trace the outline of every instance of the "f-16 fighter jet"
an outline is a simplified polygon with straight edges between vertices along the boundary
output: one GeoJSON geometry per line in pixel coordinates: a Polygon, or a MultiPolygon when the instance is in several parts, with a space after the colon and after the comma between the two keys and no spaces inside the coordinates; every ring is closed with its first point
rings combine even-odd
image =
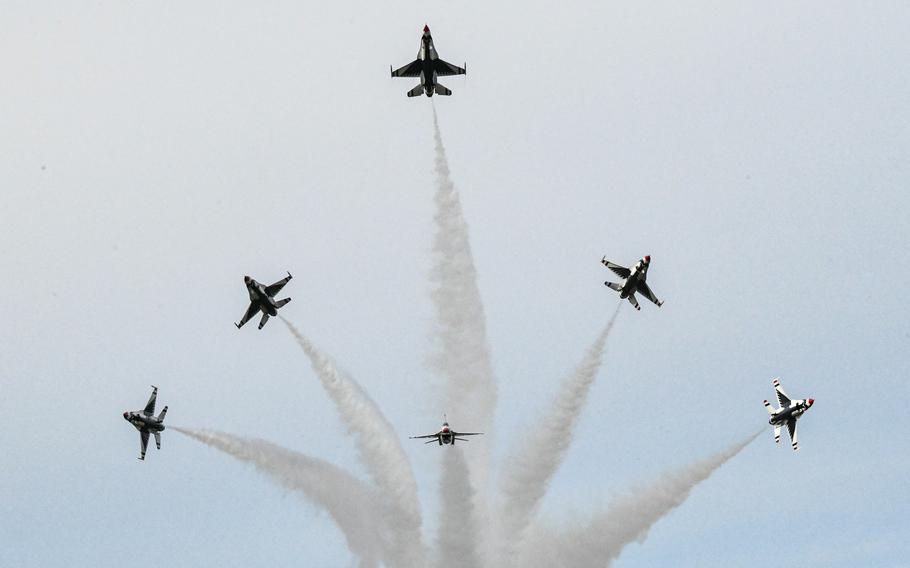
{"type": "Polygon", "coordinates": [[[257,328],[262,329],[269,319],[269,317],[277,315],[277,310],[291,301],[291,297],[276,301],[273,297],[293,278],[289,271],[287,277],[269,286],[264,286],[249,276],[244,276],[244,281],[249,293],[250,300],[250,304],[244,315],[239,323],[235,323],[238,330],[253,317],[261,311],[263,315],[257,328]]]}
{"type": "Polygon", "coordinates": [[[604,284],[614,290],[620,292],[620,298],[629,300],[636,310],[640,310],[640,306],[635,296],[636,291],[660,307],[664,302],[659,300],[646,283],[648,269],[651,257],[646,255],[636,263],[631,270],[611,262],[604,257],[601,263],[625,280],[621,283],[614,283],[607,280],[604,284]]]}
{"type": "Polygon", "coordinates": [[[805,400],[792,400],[782,389],[779,379],[775,378],[771,381],[775,389],[780,408],[774,409],[767,399],[762,402],[771,416],[768,423],[773,426],[775,442],[779,444],[781,428],[785,424],[787,426],[793,450],[798,450],[797,429],[797,421],[814,403],[814,399],[810,398],[805,400]]]}
{"type": "Polygon", "coordinates": [[[466,69],[446,62],[440,59],[435,49],[429,27],[425,25],[417,59],[410,63],[396,70],[391,70],[391,77],[420,77],[421,83],[406,93],[408,97],[415,97],[425,93],[427,97],[431,97],[435,94],[447,96],[451,95],[452,91],[437,82],[437,77],[442,76],[462,75],[466,73],[466,69]]]}
{"type": "Polygon", "coordinates": [[[131,423],[140,432],[141,454],[138,459],[144,460],[150,433],[154,434],[157,449],[161,448],[160,432],[166,429],[162,423],[169,407],[165,406],[156,418],[154,414],[158,387],[152,385],[153,391],[145,407],[142,411],[137,411],[133,412],[127,411],[123,412],[124,419],[131,423]]]}
{"type": "Polygon", "coordinates": [[[410,439],[418,439],[433,438],[424,443],[427,444],[437,441],[440,446],[449,444],[454,445],[456,440],[468,442],[468,440],[459,436],[466,436],[481,435],[484,433],[464,432],[457,432],[451,429],[444,415],[444,422],[440,430],[433,434],[417,436],[411,436],[410,439]]]}

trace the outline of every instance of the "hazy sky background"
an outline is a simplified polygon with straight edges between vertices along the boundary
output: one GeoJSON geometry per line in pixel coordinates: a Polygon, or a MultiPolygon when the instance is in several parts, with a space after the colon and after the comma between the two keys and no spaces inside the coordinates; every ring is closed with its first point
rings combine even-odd
{"type": "MultiPolygon", "coordinates": [[[[0,332],[0,465],[0,564],[11,566],[105,566],[148,561],[167,566],[351,565],[344,541],[327,516],[243,465],[170,430],[141,463],[137,433],[119,414],[144,406],[152,383],[160,386],[159,405],[170,404],[167,423],[261,437],[363,473],[336,413],[285,326],[233,328],[247,306],[243,274],[271,283],[289,270],[297,277],[284,290],[295,300],[281,312],[355,376],[378,402],[401,437],[435,431],[445,411],[428,364],[433,314],[428,294],[434,187],[431,100],[404,97],[416,80],[389,78],[388,69],[414,59],[423,23],[429,23],[442,58],[467,64],[468,76],[442,79],[455,95],[434,98],[452,171],[468,219],[500,390],[494,453],[506,457],[510,438],[533,436],[542,407],[614,310],[616,295],[603,286],[602,254],[624,265],[651,253],[649,281],[665,306],[623,307],[572,448],[539,512],[552,522],[587,515],[621,491],[732,444],[767,423],[761,400],[772,397],[770,378],[779,375],[791,396],[817,399],[800,427],[800,452],[773,445],[771,428],[621,556],[616,566],[867,566],[907,566],[910,523],[906,283],[910,277],[907,225],[910,133],[910,6],[905,2],[519,2],[264,2],[6,2],[0,18],[0,304],[5,324],[0,332]]],[[[405,446],[418,477],[427,532],[435,531],[440,447],[405,446]]],[[[450,415],[454,428],[475,429],[450,415]]]]}

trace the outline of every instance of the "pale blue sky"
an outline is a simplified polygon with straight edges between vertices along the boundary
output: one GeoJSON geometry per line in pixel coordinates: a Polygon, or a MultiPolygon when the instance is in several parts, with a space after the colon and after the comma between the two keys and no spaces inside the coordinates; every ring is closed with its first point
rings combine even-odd
{"type": "MultiPolygon", "coordinates": [[[[620,557],[617,566],[785,566],[906,566],[910,525],[906,282],[910,277],[907,235],[910,128],[910,6],[905,2],[804,2],[574,3],[298,3],[65,3],[8,1],[0,19],[0,181],[0,295],[5,324],[0,333],[0,413],[4,424],[0,478],[0,565],[104,567],[142,559],[169,566],[350,565],[351,558],[329,517],[233,460],[169,430],[144,463],[137,462],[138,436],[119,414],[142,406],[154,382],[171,423],[261,437],[362,473],[350,440],[292,338],[281,325],[234,329],[246,306],[243,273],[267,282],[293,271],[286,315],[362,382],[402,437],[435,429],[443,411],[428,364],[433,311],[428,297],[433,183],[431,102],[403,96],[413,82],[388,78],[388,67],[413,60],[423,23],[430,24],[441,57],[468,66],[469,75],[443,80],[455,95],[435,101],[452,171],[468,219],[500,390],[495,453],[506,456],[510,436],[545,425],[536,419],[561,377],[573,367],[615,306],[600,256],[626,264],[651,253],[650,282],[666,305],[622,311],[574,443],[543,504],[541,517],[556,521],[589,512],[618,492],[733,443],[765,424],[771,377],[779,375],[790,394],[818,401],[800,425],[800,453],[774,446],[769,430],[620,557]]],[[[428,532],[436,526],[437,447],[405,446],[416,470],[428,532]]]]}

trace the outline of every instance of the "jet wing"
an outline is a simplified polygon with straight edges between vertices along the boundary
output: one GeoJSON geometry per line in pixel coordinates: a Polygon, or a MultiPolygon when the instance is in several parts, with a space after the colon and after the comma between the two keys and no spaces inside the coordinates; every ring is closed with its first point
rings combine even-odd
{"type": "Polygon", "coordinates": [[[144,460],[146,452],[149,439],[149,430],[141,430],[140,432],[141,454],[139,459],[144,460]]]}
{"type": "Polygon", "coordinates": [[[156,402],[157,392],[157,387],[153,387],[152,393],[143,411],[143,415],[150,416],[154,414],[156,402]]]}
{"type": "Polygon", "coordinates": [[[288,276],[285,278],[265,288],[267,295],[271,297],[275,296],[292,278],[292,276],[288,271],[288,276]]]}
{"type": "Polygon", "coordinates": [[[239,323],[235,323],[238,329],[242,327],[246,323],[259,312],[259,306],[255,303],[251,302],[247,310],[239,323]]]}
{"type": "Polygon", "coordinates": [[[795,418],[790,418],[787,422],[788,433],[790,437],[793,450],[798,450],[797,429],[797,422],[795,418]]]}
{"type": "Polygon", "coordinates": [[[421,60],[418,59],[396,70],[391,70],[391,77],[419,77],[421,74],[423,66],[421,60]]]}
{"type": "Polygon", "coordinates": [[[631,273],[629,269],[616,264],[609,261],[604,258],[602,262],[606,267],[622,278],[628,278],[631,273]]]}
{"type": "Polygon", "coordinates": [[[435,438],[439,436],[438,432],[435,434],[424,435],[416,436],[410,436],[409,439],[418,439],[431,438],[435,438]]]}
{"type": "Polygon", "coordinates": [[[779,379],[775,378],[772,382],[775,389],[780,408],[785,408],[790,406],[791,400],[781,387],[779,379]]]}
{"type": "Polygon", "coordinates": [[[645,281],[639,281],[636,287],[638,292],[647,298],[658,306],[660,306],[664,303],[660,301],[649,287],[645,281]]]}
{"type": "Polygon", "coordinates": [[[479,435],[483,435],[483,433],[473,433],[467,432],[469,433],[463,432],[454,432],[454,431],[450,433],[454,436],[466,436],[479,435]]]}
{"type": "Polygon", "coordinates": [[[444,76],[461,75],[466,74],[466,69],[449,63],[437,58],[436,63],[436,71],[438,76],[444,76]]]}

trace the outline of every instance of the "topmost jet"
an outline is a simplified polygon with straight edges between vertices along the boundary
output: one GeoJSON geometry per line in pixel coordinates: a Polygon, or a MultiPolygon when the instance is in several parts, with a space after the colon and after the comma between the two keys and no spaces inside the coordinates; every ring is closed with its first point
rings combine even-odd
{"type": "Polygon", "coordinates": [[[425,24],[417,59],[410,63],[396,70],[391,71],[391,77],[420,77],[421,83],[406,93],[408,97],[415,97],[425,93],[427,97],[432,97],[434,93],[440,95],[448,96],[452,94],[451,90],[441,85],[437,81],[438,76],[466,75],[466,69],[451,64],[440,59],[435,49],[429,27],[425,24]]]}

